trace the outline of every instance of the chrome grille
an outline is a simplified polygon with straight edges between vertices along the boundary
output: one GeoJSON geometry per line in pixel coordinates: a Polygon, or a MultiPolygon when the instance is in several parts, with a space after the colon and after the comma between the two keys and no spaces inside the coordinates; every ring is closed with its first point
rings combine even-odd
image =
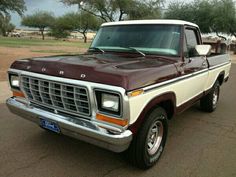
{"type": "Polygon", "coordinates": [[[28,76],[22,76],[21,79],[21,88],[22,86],[24,92],[27,96],[30,101],[35,102],[42,105],[55,108],[55,109],[69,113],[79,114],[81,115],[90,116],[91,112],[89,98],[87,89],[85,87],[72,85],[63,83],[46,80],[28,76]]]}

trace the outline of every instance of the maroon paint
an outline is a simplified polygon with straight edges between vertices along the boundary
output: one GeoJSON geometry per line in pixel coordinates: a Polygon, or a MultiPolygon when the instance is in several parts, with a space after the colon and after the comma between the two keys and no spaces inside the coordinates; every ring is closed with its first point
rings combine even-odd
{"type": "Polygon", "coordinates": [[[176,68],[174,63],[178,62],[179,58],[174,59],[170,57],[162,57],[154,55],[148,55],[144,58],[139,55],[133,54],[110,53],[102,54],[94,53],[92,54],[87,54],[76,56],[57,56],[37,58],[21,60],[14,62],[11,67],[12,69],[16,69],[53,76],[72,79],[87,81],[122,87],[128,91],[143,87],[168,80],[177,77],[178,75],[176,68]],[[85,74],[87,76],[85,78],[81,78],[81,74],[85,74]],[[60,71],[64,71],[64,75],[60,75],[60,71]],[[46,69],[45,71],[42,71],[42,67],[46,69]]]}

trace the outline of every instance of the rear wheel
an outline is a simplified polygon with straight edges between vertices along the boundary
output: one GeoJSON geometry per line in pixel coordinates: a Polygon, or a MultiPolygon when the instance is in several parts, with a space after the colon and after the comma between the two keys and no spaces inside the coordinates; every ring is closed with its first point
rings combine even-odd
{"type": "Polygon", "coordinates": [[[146,121],[141,128],[138,133],[134,138],[128,150],[129,160],[136,166],[140,168],[145,169],[149,168],[155,164],[159,159],[163,151],[165,144],[168,130],[167,117],[166,111],[163,108],[159,107],[152,111],[151,114],[147,117],[146,121]]]}
{"type": "Polygon", "coordinates": [[[218,80],[217,80],[214,85],[211,91],[205,96],[200,100],[200,105],[203,110],[207,112],[213,112],[216,108],[219,100],[220,90],[220,85],[218,80]]]}

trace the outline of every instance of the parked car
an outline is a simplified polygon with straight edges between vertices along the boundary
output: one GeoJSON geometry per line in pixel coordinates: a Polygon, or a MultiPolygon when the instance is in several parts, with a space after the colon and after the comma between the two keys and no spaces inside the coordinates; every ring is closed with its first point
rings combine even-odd
{"type": "Polygon", "coordinates": [[[35,123],[43,128],[60,134],[64,134],[110,150],[116,152],[126,152],[131,162],[141,168],[146,169],[154,165],[160,157],[164,149],[168,131],[168,120],[190,107],[199,100],[202,109],[207,112],[213,112],[217,106],[220,94],[220,86],[228,80],[231,63],[228,54],[210,54],[211,45],[203,45],[199,28],[196,24],[184,21],[174,20],[143,20],[139,21],[127,21],[106,23],[101,26],[87,53],[79,55],[40,57],[15,61],[9,69],[9,81],[14,95],[6,101],[11,112],[35,123]]]}
{"type": "Polygon", "coordinates": [[[21,37],[21,33],[17,32],[13,32],[9,35],[11,35],[11,37],[21,37]]]}

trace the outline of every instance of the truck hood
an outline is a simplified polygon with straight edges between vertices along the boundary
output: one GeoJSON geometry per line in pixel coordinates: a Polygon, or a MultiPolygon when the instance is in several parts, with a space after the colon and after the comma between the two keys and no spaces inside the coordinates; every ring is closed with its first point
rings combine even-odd
{"type": "Polygon", "coordinates": [[[17,60],[12,64],[11,68],[21,70],[37,73],[65,78],[80,80],[110,85],[122,87],[128,91],[140,88],[156,83],[164,81],[168,79],[173,78],[177,76],[177,71],[175,65],[176,60],[160,57],[155,56],[151,56],[142,57],[134,55],[126,54],[97,54],[96,53],[92,54],[76,55],[42,57],[27,59],[17,60]]]}

